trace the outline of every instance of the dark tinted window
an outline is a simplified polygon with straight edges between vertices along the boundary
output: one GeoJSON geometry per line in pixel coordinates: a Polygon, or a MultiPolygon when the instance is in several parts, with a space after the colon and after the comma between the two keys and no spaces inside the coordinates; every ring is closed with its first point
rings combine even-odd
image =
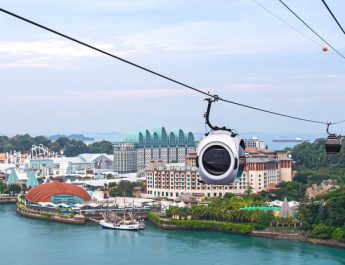
{"type": "Polygon", "coordinates": [[[208,173],[218,176],[223,174],[229,169],[231,162],[231,158],[229,152],[223,147],[218,145],[214,145],[208,148],[207,148],[203,155],[202,160],[203,166],[208,173]]]}

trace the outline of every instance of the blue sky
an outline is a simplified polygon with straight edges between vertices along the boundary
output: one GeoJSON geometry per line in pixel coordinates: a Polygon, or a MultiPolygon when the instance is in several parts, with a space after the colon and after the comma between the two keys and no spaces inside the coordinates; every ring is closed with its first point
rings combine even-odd
{"type": "MultiPolygon", "coordinates": [[[[344,104],[345,100],[345,60],[331,51],[323,52],[321,47],[303,37],[249,0],[232,1],[228,0],[199,1],[127,0],[56,0],[52,1],[36,0],[1,0],[1,7],[22,15],[123,57],[199,88],[232,100],[272,110],[319,120],[345,120],[344,104]]],[[[195,93],[48,33],[0,13],[0,51],[1,133],[8,134],[24,133],[41,134],[126,131],[163,125],[168,128],[180,128],[193,131],[204,131],[203,113],[206,107],[203,96],[195,93]]],[[[212,118],[217,125],[235,128],[240,132],[317,132],[326,130],[322,126],[283,119],[222,103],[216,103],[212,118]]],[[[285,0],[288,4],[333,45],[345,54],[345,38],[320,1],[310,0],[285,0]]],[[[276,0],[257,0],[316,41],[322,43],[311,33],[276,0]]],[[[340,21],[345,25],[345,3],[341,0],[328,0],[329,5],[334,11],[340,21]]],[[[333,129],[339,133],[344,133],[345,125],[339,125],[333,129]]]]}

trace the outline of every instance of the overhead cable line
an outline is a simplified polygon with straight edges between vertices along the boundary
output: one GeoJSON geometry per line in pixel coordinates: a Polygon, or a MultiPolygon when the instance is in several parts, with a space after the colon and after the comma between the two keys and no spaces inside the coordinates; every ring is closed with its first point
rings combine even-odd
{"type": "Polygon", "coordinates": [[[207,96],[228,103],[242,107],[262,112],[270,114],[288,118],[306,122],[314,123],[319,124],[328,125],[330,122],[321,121],[308,119],[276,112],[259,108],[241,103],[222,98],[216,95],[212,95],[210,92],[206,92],[176,80],[165,75],[159,73],[120,57],[101,49],[86,43],[64,34],[38,23],[11,12],[4,9],[0,8],[0,11],[21,20],[55,34],[84,46],[91,49],[106,55],[140,69],[155,75],[172,82],[180,85],[207,96]]]}
{"type": "Polygon", "coordinates": [[[255,0],[252,0],[254,3],[272,15],[289,27],[299,34],[312,42],[316,45],[318,46],[322,46],[323,45],[319,43],[307,35],[302,32],[282,18],[271,10],[266,7],[262,4],[255,0]]]}
{"type": "Polygon", "coordinates": [[[325,1],[326,0],[322,0],[322,1],[324,5],[327,9],[337,24],[343,33],[345,34],[345,31],[335,16],[325,1]]]}
{"type": "Polygon", "coordinates": [[[345,55],[344,55],[341,53],[325,39],[317,32],[312,28],[299,16],[288,6],[281,0],[278,1],[283,5],[297,18],[307,27],[317,36],[325,43],[331,48],[340,56],[344,59],[345,59],[345,55]]]}
{"type": "Polygon", "coordinates": [[[341,121],[331,122],[330,123],[330,124],[335,125],[340,124],[345,122],[345,120],[339,120],[341,121]]]}

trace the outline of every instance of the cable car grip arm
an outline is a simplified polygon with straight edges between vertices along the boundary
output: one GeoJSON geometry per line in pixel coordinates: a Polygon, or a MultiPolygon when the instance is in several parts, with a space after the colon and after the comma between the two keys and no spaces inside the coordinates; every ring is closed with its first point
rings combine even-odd
{"type": "Polygon", "coordinates": [[[237,134],[232,131],[232,130],[225,127],[223,127],[213,126],[210,121],[209,117],[211,109],[211,107],[212,103],[217,101],[219,100],[219,96],[218,95],[214,95],[214,96],[204,99],[209,102],[208,103],[208,104],[206,113],[204,114],[205,122],[208,127],[213,130],[223,130],[228,131],[230,132],[232,137],[235,137],[237,134]]]}

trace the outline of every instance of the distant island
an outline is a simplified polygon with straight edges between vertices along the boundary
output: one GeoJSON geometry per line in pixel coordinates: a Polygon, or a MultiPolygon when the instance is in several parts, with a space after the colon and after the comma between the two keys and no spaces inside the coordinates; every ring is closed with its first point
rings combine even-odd
{"type": "Polygon", "coordinates": [[[48,139],[52,141],[56,141],[58,139],[62,137],[65,137],[69,139],[70,140],[82,141],[84,142],[86,141],[91,142],[96,140],[94,138],[85,136],[81,134],[72,134],[70,135],[53,135],[48,137],[48,139]]]}

